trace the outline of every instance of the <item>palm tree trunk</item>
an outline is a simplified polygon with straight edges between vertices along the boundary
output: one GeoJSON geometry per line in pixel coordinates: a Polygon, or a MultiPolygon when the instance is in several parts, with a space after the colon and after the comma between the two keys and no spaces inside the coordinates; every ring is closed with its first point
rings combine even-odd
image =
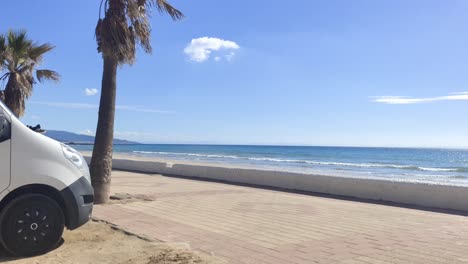
{"type": "Polygon", "coordinates": [[[90,170],[95,196],[94,202],[97,204],[108,202],[110,189],[112,166],[113,138],[115,109],[116,91],[117,60],[106,56],[104,56],[102,84],[100,102],[98,121],[95,140],[91,162],[90,170]]]}

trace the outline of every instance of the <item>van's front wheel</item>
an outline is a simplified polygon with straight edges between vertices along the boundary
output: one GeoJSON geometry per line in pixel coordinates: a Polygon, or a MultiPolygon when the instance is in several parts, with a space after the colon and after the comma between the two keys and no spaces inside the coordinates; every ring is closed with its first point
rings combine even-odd
{"type": "Polygon", "coordinates": [[[60,240],[62,236],[64,228],[64,216],[61,208],[54,200],[44,195],[38,194],[28,194],[13,199],[2,211],[0,215],[0,241],[6,250],[16,256],[29,256],[43,254],[55,248],[60,240]]]}

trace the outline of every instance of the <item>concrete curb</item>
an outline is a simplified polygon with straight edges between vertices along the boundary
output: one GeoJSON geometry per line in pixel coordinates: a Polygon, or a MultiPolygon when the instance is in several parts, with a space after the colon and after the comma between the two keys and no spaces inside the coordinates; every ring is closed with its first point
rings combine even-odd
{"type": "MultiPolygon", "coordinates": [[[[198,165],[173,163],[125,158],[114,158],[112,169],[171,175],[236,183],[256,185],[299,191],[319,193],[380,201],[401,203],[411,205],[435,208],[468,211],[468,187],[425,183],[406,182],[372,179],[366,179],[316,175],[286,172],[241,168],[234,168],[209,165],[198,165]]],[[[90,157],[85,157],[89,163],[90,157]]]]}

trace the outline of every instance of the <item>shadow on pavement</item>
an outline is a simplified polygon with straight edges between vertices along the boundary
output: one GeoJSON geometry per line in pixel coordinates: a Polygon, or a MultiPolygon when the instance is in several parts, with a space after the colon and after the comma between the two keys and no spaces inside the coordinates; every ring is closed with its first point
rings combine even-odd
{"type": "MultiPolygon", "coordinates": [[[[1,246],[0,247],[0,263],[8,261],[12,261],[21,259],[25,259],[25,257],[15,257],[13,256],[9,253],[1,246]]],[[[58,246],[51,251],[53,251],[57,249],[63,245],[65,241],[64,240],[63,238],[62,238],[57,245],[58,246]]]]}

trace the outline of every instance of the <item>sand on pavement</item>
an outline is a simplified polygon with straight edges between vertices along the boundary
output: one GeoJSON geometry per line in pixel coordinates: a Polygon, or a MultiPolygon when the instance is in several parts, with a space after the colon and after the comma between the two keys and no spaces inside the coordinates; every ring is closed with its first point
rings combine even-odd
{"type": "Polygon", "coordinates": [[[184,244],[169,244],[165,243],[148,241],[115,229],[108,224],[101,222],[90,221],[89,223],[73,231],[65,231],[63,237],[63,243],[56,249],[44,255],[28,258],[19,259],[10,257],[2,249],[0,252],[0,262],[10,263],[47,264],[97,263],[134,264],[194,264],[223,263],[223,261],[203,253],[192,251],[184,244]]]}

